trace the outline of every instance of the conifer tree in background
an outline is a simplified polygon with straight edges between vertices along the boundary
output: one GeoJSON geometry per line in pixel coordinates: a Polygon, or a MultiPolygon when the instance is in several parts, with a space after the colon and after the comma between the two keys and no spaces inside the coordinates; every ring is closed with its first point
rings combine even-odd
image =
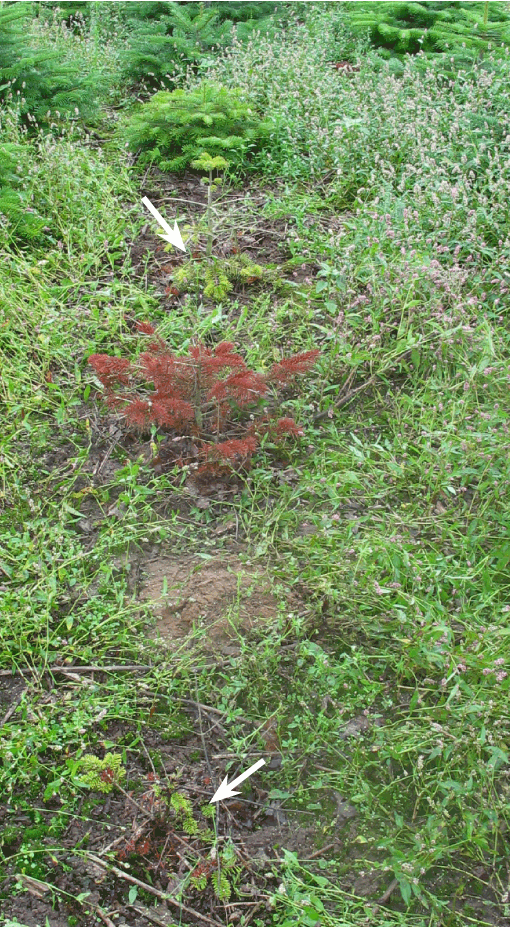
{"type": "MultiPolygon", "coordinates": [[[[216,46],[225,43],[225,37],[230,29],[230,25],[220,28],[218,24],[218,14],[205,8],[204,4],[180,4],[176,2],[168,2],[157,7],[164,7],[164,11],[152,11],[154,15],[150,17],[130,16],[128,23],[131,33],[124,56],[124,74],[127,79],[145,84],[150,87],[173,86],[172,73],[173,65],[177,63],[181,66],[195,65],[210,51],[216,46]],[[185,8],[189,6],[194,6],[193,11],[185,8]]],[[[136,9],[135,13],[142,13],[136,9]]]]}
{"type": "Polygon", "coordinates": [[[46,220],[38,213],[29,200],[28,195],[23,188],[23,175],[18,172],[17,168],[20,163],[25,161],[23,146],[14,142],[0,142],[0,241],[7,246],[16,243],[16,245],[35,244],[42,238],[42,233],[47,224],[46,220]]]}
{"type": "Polygon", "coordinates": [[[89,119],[97,112],[98,88],[100,84],[100,75],[92,70],[85,74],[78,74],[72,64],[62,60],[57,52],[31,48],[26,36],[29,31],[30,18],[33,13],[33,4],[27,2],[9,3],[0,6],[0,103],[19,102],[21,116],[31,116],[39,123],[46,121],[48,110],[54,119],[56,111],[63,116],[77,116],[76,109],[81,118],[89,119]]]}
{"type": "Polygon", "coordinates": [[[168,26],[168,17],[131,22],[122,59],[122,74],[125,81],[132,84],[139,84],[146,88],[153,89],[163,87],[172,88],[176,86],[176,82],[173,78],[173,70],[176,63],[172,36],[168,26]]]}
{"type": "Polygon", "coordinates": [[[21,91],[27,89],[23,86],[29,76],[44,68],[52,60],[53,56],[50,52],[36,52],[28,47],[25,36],[25,26],[28,14],[27,4],[23,3],[14,5],[6,3],[0,6],[0,103],[21,96],[21,91]]]}
{"type": "Polygon", "coordinates": [[[292,4],[284,2],[188,2],[159,2],[132,0],[128,2],[103,2],[95,4],[89,0],[74,0],[63,2],[56,0],[44,0],[33,4],[33,14],[44,20],[54,16],[71,28],[93,28],[94,6],[99,7],[102,21],[114,20],[120,23],[125,36],[122,52],[122,73],[125,81],[151,89],[173,88],[177,86],[180,74],[188,66],[195,67],[220,49],[230,44],[234,25],[239,39],[243,41],[250,37],[255,28],[263,34],[276,28],[273,15],[284,16],[292,4]],[[173,70],[176,62],[179,66],[176,75],[173,70]]]}
{"type": "MultiPolygon", "coordinates": [[[[288,4],[280,2],[255,2],[246,1],[238,2],[227,0],[227,2],[213,0],[207,6],[219,15],[221,21],[227,19],[235,23],[251,21],[255,21],[275,13],[279,14],[288,4]]],[[[194,5],[190,3],[182,5],[189,6],[194,5]]]]}
{"type": "Polygon", "coordinates": [[[59,21],[64,22],[68,28],[72,28],[76,23],[88,21],[90,13],[90,2],[87,0],[68,0],[64,4],[58,0],[41,0],[32,5],[35,7],[33,13],[42,19],[49,19],[54,15],[58,17],[59,21]]]}
{"type": "Polygon", "coordinates": [[[271,15],[276,12],[280,15],[291,5],[284,3],[246,3],[232,2],[210,3],[185,2],[147,3],[132,3],[122,4],[128,35],[124,56],[123,72],[126,79],[155,89],[165,87],[171,89],[177,85],[172,78],[172,68],[174,64],[195,67],[231,42],[233,25],[236,25],[238,38],[245,41],[257,27],[263,33],[275,27],[271,15]]]}
{"type": "MultiPolygon", "coordinates": [[[[233,27],[235,27],[237,38],[242,41],[246,41],[252,36],[254,31],[263,35],[281,31],[295,14],[296,3],[277,0],[273,2],[251,2],[247,0],[235,1],[212,0],[204,5],[210,10],[217,14],[219,24],[223,24],[229,29],[225,33],[226,38],[230,35],[233,27]]],[[[195,2],[185,2],[178,5],[190,8],[199,5],[195,2]]]]}
{"type": "Polygon", "coordinates": [[[197,10],[192,11],[177,2],[170,2],[169,7],[169,20],[172,30],[172,38],[176,55],[191,61],[213,47],[220,37],[217,30],[219,18],[218,14],[206,8],[204,4],[200,4],[197,10]]]}
{"type": "Polygon", "coordinates": [[[453,62],[455,68],[468,65],[485,53],[490,45],[494,47],[510,43],[510,10],[507,4],[500,2],[464,2],[431,0],[431,2],[371,2],[345,3],[345,25],[356,34],[369,34],[370,40],[381,56],[388,58],[424,52],[429,61],[439,54],[439,61],[453,62]]]}
{"type": "Polygon", "coordinates": [[[144,21],[156,21],[168,14],[168,8],[169,4],[168,0],[149,0],[149,3],[144,0],[133,0],[133,2],[123,3],[121,10],[127,22],[144,21]]]}

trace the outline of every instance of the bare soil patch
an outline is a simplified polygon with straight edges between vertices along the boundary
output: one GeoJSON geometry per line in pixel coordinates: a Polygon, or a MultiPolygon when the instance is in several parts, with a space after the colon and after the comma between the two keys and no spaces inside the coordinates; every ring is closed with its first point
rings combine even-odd
{"type": "MultiPolygon", "coordinates": [[[[155,633],[165,644],[188,637],[195,630],[206,629],[204,645],[216,653],[223,652],[233,653],[238,649],[240,638],[252,634],[264,635],[264,628],[275,622],[280,613],[280,606],[267,576],[261,571],[243,564],[236,554],[228,554],[205,561],[193,556],[161,556],[140,565],[147,578],[141,598],[154,602],[156,619],[155,633]]],[[[298,598],[290,596],[287,602],[289,608],[296,607],[298,598]]]]}

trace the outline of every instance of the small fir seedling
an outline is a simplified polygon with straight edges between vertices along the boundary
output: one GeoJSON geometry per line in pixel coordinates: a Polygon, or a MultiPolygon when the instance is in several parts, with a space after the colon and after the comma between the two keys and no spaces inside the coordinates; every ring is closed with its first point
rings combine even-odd
{"type": "Polygon", "coordinates": [[[285,282],[280,278],[278,270],[254,263],[248,255],[240,253],[227,260],[216,258],[211,259],[203,268],[193,261],[186,262],[174,271],[173,282],[179,293],[184,290],[196,292],[203,286],[203,293],[206,298],[221,301],[233,288],[234,284],[240,284],[244,287],[263,281],[270,282],[272,286],[279,289],[285,286],[285,282]]]}
{"type": "Polygon", "coordinates": [[[126,773],[122,765],[122,757],[108,752],[102,760],[91,754],[84,755],[79,761],[79,766],[83,767],[83,772],[81,776],[81,780],[82,784],[93,790],[108,794],[110,793],[115,785],[120,785],[120,781],[125,777],[126,773]]]}
{"type": "Polygon", "coordinates": [[[191,836],[197,834],[199,829],[198,823],[195,819],[191,802],[186,796],[179,792],[174,792],[170,799],[170,803],[182,828],[186,834],[191,836]]]}
{"type": "Polygon", "coordinates": [[[207,221],[208,233],[206,254],[209,260],[212,254],[213,226],[213,218],[212,197],[213,193],[223,182],[223,178],[217,176],[213,178],[213,171],[225,171],[229,165],[229,161],[219,155],[212,157],[207,151],[203,151],[199,158],[193,160],[191,164],[195,169],[208,171],[208,176],[201,179],[204,183],[208,183],[207,221]]]}
{"type": "Polygon", "coordinates": [[[222,300],[233,287],[231,281],[222,268],[220,262],[214,261],[207,266],[205,273],[204,297],[218,301],[222,300]]]}
{"type": "Polygon", "coordinates": [[[215,845],[211,850],[210,856],[199,863],[192,872],[190,880],[193,887],[201,891],[205,889],[209,878],[215,894],[218,899],[225,902],[229,900],[232,894],[233,885],[239,880],[241,869],[235,849],[230,842],[218,852],[215,845]]]}

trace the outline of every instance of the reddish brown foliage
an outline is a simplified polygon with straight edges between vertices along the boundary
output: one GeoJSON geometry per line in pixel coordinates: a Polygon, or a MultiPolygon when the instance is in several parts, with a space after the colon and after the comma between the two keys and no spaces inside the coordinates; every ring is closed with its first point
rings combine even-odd
{"type": "Polygon", "coordinates": [[[128,424],[143,433],[148,433],[155,426],[198,441],[194,459],[206,461],[200,469],[245,466],[257,448],[263,434],[270,433],[276,441],[286,435],[299,436],[304,433],[291,418],[282,418],[275,422],[267,416],[243,425],[242,412],[248,408],[256,409],[261,400],[267,396],[269,388],[288,385],[296,377],[310,370],[320,353],[316,350],[300,353],[274,364],[268,376],[264,376],[249,369],[232,342],[222,342],[212,349],[201,343],[190,346],[187,356],[178,356],[172,352],[150,323],[139,322],[135,324],[142,335],[155,336],[136,362],[106,355],[92,355],[88,360],[105,389],[105,398],[108,406],[120,413],[128,424]],[[212,434],[219,436],[215,444],[205,439],[212,434]]]}
{"type": "Polygon", "coordinates": [[[346,61],[342,61],[333,64],[333,68],[338,71],[349,73],[359,72],[360,70],[359,65],[354,65],[350,62],[346,61]]]}
{"type": "Polygon", "coordinates": [[[253,402],[258,398],[265,396],[268,388],[267,384],[262,376],[251,371],[247,370],[229,375],[226,379],[218,382],[212,387],[208,394],[208,399],[215,399],[219,401],[228,400],[233,400],[240,408],[253,402]]]}
{"type": "Polygon", "coordinates": [[[174,429],[182,428],[186,423],[194,421],[195,417],[195,413],[192,405],[188,402],[176,398],[155,396],[152,403],[152,408],[154,420],[158,424],[163,427],[174,429]]]}
{"type": "Polygon", "coordinates": [[[127,372],[131,370],[131,364],[129,360],[98,354],[89,356],[88,362],[95,370],[100,380],[107,390],[114,389],[118,384],[129,385],[129,377],[127,372]]]}
{"type": "Polygon", "coordinates": [[[141,431],[145,431],[150,429],[152,418],[151,403],[138,399],[133,399],[128,405],[124,407],[124,414],[126,418],[130,423],[141,431]]]}
{"type": "Polygon", "coordinates": [[[293,378],[298,375],[303,374],[309,371],[316,361],[321,351],[316,349],[307,352],[303,352],[283,360],[271,368],[268,378],[268,382],[274,382],[283,385],[287,384],[293,378]]]}
{"type": "Polygon", "coordinates": [[[203,453],[207,460],[213,461],[235,463],[241,464],[246,462],[253,454],[256,450],[258,445],[257,439],[253,436],[248,436],[242,439],[232,439],[215,444],[204,444],[203,449],[203,453]]]}
{"type": "Polygon", "coordinates": [[[140,333],[145,334],[155,334],[155,329],[150,323],[137,321],[136,323],[136,328],[140,333]]]}
{"type": "Polygon", "coordinates": [[[287,417],[279,419],[275,424],[274,429],[276,434],[279,438],[284,435],[301,436],[304,434],[303,429],[299,427],[293,419],[287,417]]]}

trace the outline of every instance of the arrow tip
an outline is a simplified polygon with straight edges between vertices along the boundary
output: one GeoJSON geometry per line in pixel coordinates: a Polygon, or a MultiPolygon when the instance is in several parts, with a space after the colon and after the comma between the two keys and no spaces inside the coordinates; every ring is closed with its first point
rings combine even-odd
{"type": "Polygon", "coordinates": [[[236,795],[240,794],[238,791],[232,790],[228,783],[228,776],[225,777],[219,788],[217,790],[212,798],[209,803],[215,803],[226,799],[236,795]]]}
{"type": "Polygon", "coordinates": [[[175,247],[184,252],[186,252],[186,248],[184,245],[182,238],[178,229],[176,225],[171,235],[169,234],[158,233],[159,237],[173,245],[175,247]]]}
{"type": "Polygon", "coordinates": [[[163,239],[184,252],[186,251],[176,220],[175,222],[173,231],[171,228],[151,202],[145,195],[141,200],[153,215],[164,230],[164,234],[160,233],[159,234],[163,239]]]}

